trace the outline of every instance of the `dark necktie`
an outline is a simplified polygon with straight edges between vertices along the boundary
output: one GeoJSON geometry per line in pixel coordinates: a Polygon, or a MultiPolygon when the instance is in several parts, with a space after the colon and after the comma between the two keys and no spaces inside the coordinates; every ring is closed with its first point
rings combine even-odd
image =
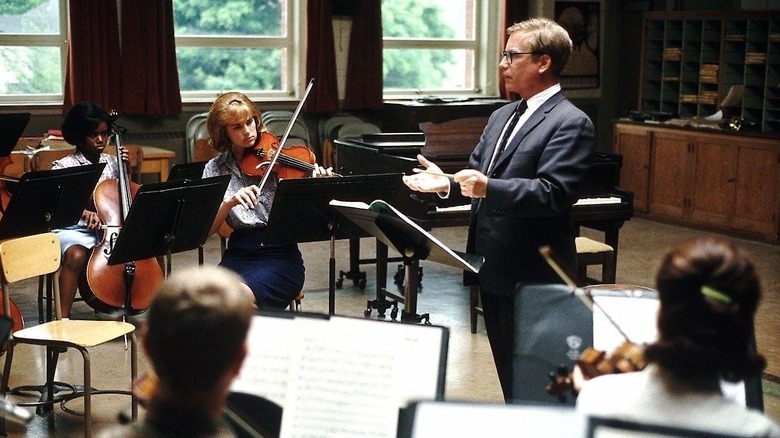
{"type": "Polygon", "coordinates": [[[517,106],[502,137],[499,146],[498,154],[502,154],[505,149],[507,145],[509,139],[520,118],[527,109],[527,102],[523,99],[517,106]]]}
{"type": "Polygon", "coordinates": [[[499,157],[506,147],[509,139],[520,118],[527,108],[527,102],[523,99],[517,106],[511,118],[493,155],[489,168],[489,174],[499,157]]]}

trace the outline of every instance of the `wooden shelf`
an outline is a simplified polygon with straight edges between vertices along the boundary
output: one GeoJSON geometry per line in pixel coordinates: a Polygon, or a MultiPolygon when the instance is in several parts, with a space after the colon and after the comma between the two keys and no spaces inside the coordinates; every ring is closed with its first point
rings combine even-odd
{"type": "Polygon", "coordinates": [[[780,92],[780,11],[756,12],[648,12],[644,13],[641,84],[638,108],[642,111],[661,111],[674,113],[684,118],[708,116],[720,109],[720,103],[732,87],[744,87],[743,99],[739,107],[733,109],[731,114],[754,120],[763,131],[778,131],[776,98],[780,92]]]}

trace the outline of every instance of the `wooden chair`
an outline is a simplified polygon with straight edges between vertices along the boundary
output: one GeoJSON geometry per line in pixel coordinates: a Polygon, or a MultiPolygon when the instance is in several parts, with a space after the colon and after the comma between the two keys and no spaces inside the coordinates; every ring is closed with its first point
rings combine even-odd
{"type": "MultiPolygon", "coordinates": [[[[81,353],[83,360],[84,410],[85,436],[90,438],[92,429],[91,420],[91,395],[99,393],[119,393],[132,395],[132,419],[137,418],[137,398],[129,391],[137,373],[137,363],[136,340],[134,333],[135,328],[131,323],[116,321],[73,320],[62,320],[61,315],[58,283],[56,274],[53,282],[56,316],[56,320],[16,331],[8,342],[4,369],[0,386],[6,396],[15,347],[19,344],[29,344],[47,347],[47,386],[49,397],[43,404],[51,404],[64,400],[53,396],[53,381],[60,349],[73,348],[81,353]],[[124,336],[130,340],[131,355],[130,374],[128,381],[128,391],[94,391],[91,386],[91,363],[89,349],[124,336]]],[[[58,237],[53,233],[44,233],[0,242],[0,260],[2,283],[4,293],[5,309],[9,309],[10,285],[24,279],[56,273],[61,263],[60,243],[58,237]]],[[[65,396],[65,400],[81,396],[80,394],[65,396]]]]}
{"type": "Polygon", "coordinates": [[[36,171],[51,170],[53,162],[62,158],[74,152],[76,147],[69,147],[67,148],[41,149],[34,152],[31,159],[30,170],[36,171]]]}
{"type": "Polygon", "coordinates": [[[609,245],[589,238],[580,236],[575,238],[577,254],[577,276],[580,284],[603,283],[615,284],[616,276],[616,258],[614,249],[609,245]],[[592,265],[601,265],[601,277],[598,281],[587,276],[587,268],[592,265]]]}

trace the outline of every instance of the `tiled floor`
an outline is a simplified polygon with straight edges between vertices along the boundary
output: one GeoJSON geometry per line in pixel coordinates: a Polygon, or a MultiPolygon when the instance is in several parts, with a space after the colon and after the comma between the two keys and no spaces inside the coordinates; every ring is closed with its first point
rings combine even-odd
{"type": "MultiPolygon", "coordinates": [[[[419,296],[418,311],[430,313],[431,323],[450,327],[450,337],[446,385],[446,399],[494,403],[503,403],[487,341],[481,321],[476,335],[469,333],[468,292],[461,284],[460,270],[423,261],[423,286],[419,296]]],[[[622,228],[617,282],[652,286],[654,273],[662,253],[676,242],[701,232],[635,218],[622,228]]],[[[780,348],[777,341],[780,322],[776,319],[780,305],[780,275],[779,271],[780,247],[740,240],[753,255],[762,276],[765,295],[757,320],[758,349],[766,354],[769,364],[767,373],[780,377],[780,348]]],[[[328,313],[328,284],[330,245],[326,242],[301,244],[306,262],[307,278],[303,308],[307,311],[328,313]]],[[[129,355],[121,341],[95,349],[92,360],[94,387],[101,389],[125,389],[129,387],[129,355]]],[[[26,429],[9,424],[9,437],[78,436],[83,433],[83,418],[65,413],[57,406],[52,414],[36,416],[26,429]]],[[[362,317],[367,301],[374,298],[375,282],[374,268],[369,265],[361,265],[367,274],[367,286],[363,291],[346,279],[343,289],[336,290],[335,312],[339,315],[362,317]]],[[[24,346],[17,349],[10,378],[11,387],[43,382],[43,354],[42,349],[24,346]]],[[[98,431],[117,421],[117,415],[129,413],[130,401],[128,396],[100,395],[94,398],[94,430],[98,431]]],[[[82,376],[80,355],[71,349],[61,356],[57,380],[78,384],[82,376]]],[[[25,282],[26,289],[12,296],[21,309],[28,325],[37,323],[35,282],[25,282]]],[[[765,411],[780,422],[780,384],[764,381],[765,411]]],[[[465,228],[435,229],[434,235],[455,249],[464,248],[465,228]]],[[[348,246],[346,241],[337,241],[336,246],[336,271],[348,269],[348,246]]],[[[174,255],[173,270],[197,263],[196,251],[174,255]]],[[[219,258],[219,238],[213,237],[206,244],[206,263],[216,263],[219,258]]],[[[73,317],[93,317],[91,309],[77,302],[73,317]]],[[[374,244],[363,238],[361,249],[363,257],[374,257],[374,244]]],[[[146,370],[146,359],[139,355],[140,371],[146,370]]],[[[67,405],[76,410],[81,408],[78,398],[67,405]]],[[[390,283],[396,267],[394,262],[390,267],[390,283]]],[[[144,319],[141,315],[132,320],[140,323],[144,319]]]]}

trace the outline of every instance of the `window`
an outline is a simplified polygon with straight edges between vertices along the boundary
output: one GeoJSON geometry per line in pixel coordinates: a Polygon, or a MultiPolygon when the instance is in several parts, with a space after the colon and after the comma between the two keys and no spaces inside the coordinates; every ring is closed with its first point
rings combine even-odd
{"type": "MultiPolygon", "coordinates": [[[[176,50],[182,98],[185,102],[211,101],[222,91],[240,89],[252,98],[290,98],[304,88],[304,0],[174,0],[176,50]]],[[[500,0],[382,0],[384,39],[384,59],[385,95],[391,97],[409,97],[430,94],[468,96],[497,95],[497,59],[501,5],[500,0]]],[[[67,48],[67,0],[17,0],[10,2],[0,2],[0,104],[62,103],[67,48]]]]}
{"type": "Polygon", "coordinates": [[[497,0],[480,1],[472,0],[382,0],[384,93],[386,97],[407,97],[419,95],[497,95],[498,41],[502,31],[499,26],[501,6],[497,0]]]}
{"type": "Polygon", "coordinates": [[[291,97],[300,87],[296,86],[302,74],[304,60],[301,33],[300,0],[232,0],[226,1],[174,0],[176,51],[182,97],[183,101],[196,101],[211,100],[223,91],[240,90],[250,97],[291,97]]]}
{"type": "Polygon", "coordinates": [[[66,0],[17,0],[0,4],[0,103],[6,104],[31,103],[61,103],[63,99],[64,72],[66,57],[66,0]]]}

